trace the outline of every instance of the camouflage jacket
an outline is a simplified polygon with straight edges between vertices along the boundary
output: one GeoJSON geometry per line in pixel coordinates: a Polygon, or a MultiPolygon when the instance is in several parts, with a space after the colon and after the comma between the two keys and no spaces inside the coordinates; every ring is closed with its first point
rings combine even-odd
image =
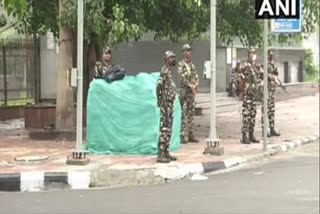
{"type": "Polygon", "coordinates": [[[163,101],[174,102],[175,96],[176,91],[175,93],[176,86],[172,78],[172,73],[171,68],[169,68],[169,67],[165,65],[161,68],[160,77],[158,81],[157,92],[159,105],[164,104],[163,101]]]}
{"type": "Polygon", "coordinates": [[[113,65],[112,64],[106,65],[99,61],[97,61],[95,67],[95,71],[94,76],[95,78],[104,77],[110,67],[111,68],[113,65]]]}
{"type": "Polygon", "coordinates": [[[258,92],[259,84],[261,83],[261,79],[259,78],[260,72],[259,74],[259,69],[256,64],[248,61],[249,62],[245,62],[242,71],[241,69],[241,74],[242,78],[245,82],[244,91],[244,93],[249,94],[257,94],[258,92]]]}
{"type": "Polygon", "coordinates": [[[191,91],[191,88],[195,88],[198,86],[199,82],[199,78],[194,65],[191,60],[188,62],[184,60],[183,60],[179,62],[178,71],[178,72],[180,79],[180,88],[183,90],[187,90],[191,91]]]}
{"type": "Polygon", "coordinates": [[[239,80],[240,77],[241,79],[241,70],[237,69],[238,68],[233,68],[231,72],[231,83],[233,83],[239,80]]]}
{"type": "MultiPolygon", "coordinates": [[[[277,85],[277,81],[276,76],[278,76],[278,71],[277,67],[274,63],[270,63],[269,61],[268,66],[268,90],[271,91],[269,90],[274,90],[277,85]]],[[[264,78],[264,74],[262,72],[259,76],[259,80],[262,82],[264,78]]]]}
{"type": "Polygon", "coordinates": [[[268,87],[269,85],[270,89],[274,89],[277,85],[275,77],[278,76],[278,71],[277,66],[273,63],[268,63],[268,87]]]}

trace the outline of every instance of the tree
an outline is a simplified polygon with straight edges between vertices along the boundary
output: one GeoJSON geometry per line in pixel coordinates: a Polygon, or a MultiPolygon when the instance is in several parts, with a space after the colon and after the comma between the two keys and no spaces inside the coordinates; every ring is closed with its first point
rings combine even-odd
{"type": "MultiPolygon", "coordinates": [[[[208,31],[209,17],[209,8],[210,0],[181,0],[173,1],[165,0],[161,1],[153,0],[85,0],[85,38],[89,43],[97,41],[114,45],[133,39],[138,40],[144,32],[149,31],[155,32],[155,39],[166,37],[173,41],[176,41],[182,38],[196,38],[203,32],[208,31]]],[[[232,44],[235,38],[240,38],[241,43],[246,46],[251,45],[257,45],[261,44],[263,31],[263,26],[262,22],[255,19],[254,12],[255,0],[217,0],[217,27],[218,39],[228,44],[232,44]]],[[[50,6],[56,5],[55,0],[3,0],[5,9],[11,14],[24,21],[24,25],[34,25],[43,32],[49,29],[58,35],[58,21],[56,16],[58,9],[50,6]],[[35,12],[34,18],[26,20],[24,16],[29,11],[28,17],[35,12]]],[[[303,33],[306,38],[314,32],[320,17],[320,1],[314,0],[303,0],[303,33]]],[[[61,24],[69,26],[75,32],[77,24],[77,0],[66,0],[63,6],[66,10],[61,17],[61,24]]],[[[296,38],[302,35],[298,33],[294,34],[282,34],[279,39],[281,43],[285,43],[291,38],[296,38]]]]}
{"type": "MultiPolygon", "coordinates": [[[[142,37],[143,33],[151,31],[155,33],[155,39],[166,37],[173,41],[176,41],[181,38],[193,39],[198,37],[202,33],[207,31],[209,24],[209,6],[205,4],[202,5],[200,0],[185,0],[175,1],[165,0],[161,1],[153,0],[85,0],[85,14],[84,25],[85,33],[84,37],[85,41],[85,50],[88,50],[84,55],[84,86],[88,86],[93,73],[93,69],[102,45],[110,45],[115,46],[120,43],[127,42],[132,39],[137,41],[142,37]]],[[[60,15],[62,26],[69,26],[73,32],[76,32],[77,24],[77,0],[69,0],[61,2],[60,7],[64,8],[60,15]]],[[[73,96],[65,96],[67,89],[58,83],[57,100],[57,128],[62,127],[58,125],[67,123],[62,121],[72,120],[70,112],[59,118],[59,112],[63,113],[71,106],[61,103],[67,99],[71,100],[73,96]]],[[[59,74],[63,73],[67,67],[60,66],[59,74]]],[[[58,81],[65,82],[63,78],[58,77],[58,81]]],[[[85,87],[84,92],[89,91],[85,87]]]]}
{"type": "MultiPolygon", "coordinates": [[[[255,0],[218,0],[217,5],[218,8],[217,25],[218,38],[224,42],[230,45],[233,43],[235,38],[239,38],[241,42],[245,46],[262,46],[263,38],[263,22],[255,19],[255,0]]],[[[283,44],[289,42],[293,39],[299,39],[303,34],[306,38],[315,31],[316,27],[319,22],[320,18],[320,1],[316,0],[303,0],[303,18],[302,33],[286,34],[282,34],[277,37],[278,41],[283,44]]],[[[270,41],[276,37],[270,33],[269,36],[270,41]]]]}
{"type": "Polygon", "coordinates": [[[45,35],[49,31],[53,32],[56,36],[59,30],[58,21],[58,14],[57,5],[56,1],[50,0],[4,0],[4,6],[8,14],[8,15],[12,15],[18,19],[20,24],[16,26],[19,33],[30,34],[36,36],[40,35],[45,35]]]}
{"type": "Polygon", "coordinates": [[[4,0],[3,3],[4,7],[10,16],[10,14],[11,14],[18,17],[20,19],[21,19],[23,15],[27,10],[27,1],[25,0],[4,0]]]}
{"type": "MultiPolygon", "coordinates": [[[[74,45],[75,40],[75,36],[71,28],[67,25],[61,25],[59,33],[59,65],[57,73],[57,86],[56,109],[56,128],[60,130],[71,129],[75,127],[74,118],[74,109],[73,90],[67,83],[67,69],[74,67],[76,61],[74,55],[75,57],[75,49],[76,45],[74,45]]],[[[68,2],[65,0],[60,0],[59,5],[59,16],[61,17],[65,11],[65,7],[61,6],[68,2]]]]}

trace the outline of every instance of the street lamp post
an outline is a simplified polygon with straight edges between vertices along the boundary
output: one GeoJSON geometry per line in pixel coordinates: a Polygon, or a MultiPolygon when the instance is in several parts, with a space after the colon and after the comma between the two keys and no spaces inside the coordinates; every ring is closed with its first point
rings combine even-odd
{"type": "Polygon", "coordinates": [[[83,120],[82,116],[83,106],[83,58],[83,0],[78,0],[78,17],[77,44],[77,95],[77,125],[76,146],[76,150],[82,150],[82,124],[83,120]]]}
{"type": "Polygon", "coordinates": [[[204,151],[204,154],[218,155],[222,155],[223,153],[223,147],[219,147],[219,140],[217,136],[216,127],[216,72],[216,0],[211,0],[210,5],[210,53],[211,75],[210,94],[211,102],[210,123],[210,130],[209,137],[207,140],[207,146],[204,151]]]}
{"type": "Polygon", "coordinates": [[[78,6],[77,13],[78,17],[77,24],[77,102],[76,135],[76,147],[72,154],[72,158],[67,160],[67,164],[80,165],[85,165],[90,161],[86,157],[86,152],[83,148],[83,144],[82,140],[83,136],[83,0],[78,0],[78,6]]]}

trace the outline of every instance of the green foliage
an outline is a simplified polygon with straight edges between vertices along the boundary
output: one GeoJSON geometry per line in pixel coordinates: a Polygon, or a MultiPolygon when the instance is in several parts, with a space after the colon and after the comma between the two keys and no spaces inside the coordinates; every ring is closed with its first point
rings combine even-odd
{"type": "Polygon", "coordinates": [[[4,9],[5,7],[8,14],[9,15],[13,14],[11,15],[18,17],[20,20],[24,14],[27,10],[27,0],[3,0],[4,9]]]}
{"type": "MultiPolygon", "coordinates": [[[[85,38],[89,41],[98,39],[99,43],[114,45],[131,40],[139,40],[144,32],[154,32],[154,39],[168,38],[172,41],[178,41],[183,39],[192,40],[200,37],[209,30],[210,14],[210,0],[108,0],[84,0],[84,26],[85,38]]],[[[255,19],[255,0],[217,0],[217,35],[220,40],[229,45],[233,43],[235,38],[238,38],[244,46],[261,46],[263,35],[263,22],[255,19]]],[[[22,29],[26,32],[35,31],[39,34],[43,34],[50,29],[57,35],[58,29],[57,6],[53,0],[3,0],[6,10],[21,20],[20,30],[22,29]]],[[[320,5],[320,1],[316,0],[303,0],[303,34],[306,38],[315,31],[315,27],[319,22],[320,13],[319,9],[320,5]]],[[[61,24],[70,26],[75,32],[77,25],[77,0],[66,0],[63,6],[65,10],[61,18],[61,24]]],[[[270,34],[269,39],[270,42],[275,40],[281,44],[290,42],[297,43],[303,38],[299,32],[294,34],[282,34],[277,36],[270,34]]]]}
{"type": "MultiPolygon", "coordinates": [[[[202,33],[207,31],[209,26],[209,1],[193,0],[180,0],[176,1],[164,0],[161,1],[155,0],[84,0],[85,9],[84,14],[85,18],[84,20],[85,38],[90,41],[93,38],[98,38],[101,43],[115,45],[120,43],[129,41],[130,39],[137,40],[146,32],[155,32],[155,39],[168,38],[173,41],[177,41],[183,38],[192,39],[199,37],[202,33]]],[[[67,0],[65,6],[65,12],[62,17],[62,24],[69,25],[75,32],[77,25],[77,0],[67,0]]]]}
{"type": "MultiPolygon", "coordinates": [[[[263,34],[263,22],[255,19],[255,0],[217,0],[217,8],[218,12],[217,21],[217,26],[218,38],[229,45],[233,43],[234,39],[238,37],[244,46],[262,46],[263,34]]],[[[308,37],[311,33],[315,32],[315,28],[319,21],[320,14],[319,10],[320,6],[320,1],[316,0],[303,0],[303,20],[302,31],[304,36],[308,37]]],[[[293,33],[291,34],[285,34],[275,35],[269,34],[269,41],[277,40],[280,44],[298,42],[302,39],[302,33],[293,33]]]]}
{"type": "Polygon", "coordinates": [[[22,33],[35,33],[39,35],[44,35],[49,31],[53,32],[57,37],[59,29],[58,24],[58,12],[56,2],[51,0],[27,0],[27,10],[23,16],[21,20],[19,27],[18,25],[18,30],[22,33]]]}
{"type": "Polygon", "coordinates": [[[315,65],[313,57],[313,52],[309,49],[308,48],[305,52],[305,68],[307,76],[307,78],[309,81],[313,81],[317,79],[318,81],[319,77],[319,66],[315,65]]]}
{"type": "Polygon", "coordinates": [[[19,33],[31,34],[40,35],[45,35],[48,31],[52,31],[56,35],[58,35],[59,28],[58,25],[58,12],[57,8],[56,1],[50,0],[6,0],[4,5],[8,13],[8,15],[12,15],[19,19],[19,24],[15,27],[19,33]]]}
{"type": "Polygon", "coordinates": [[[255,17],[255,0],[228,1],[222,0],[217,0],[217,9],[218,13],[217,20],[217,26],[218,38],[224,42],[229,45],[233,43],[233,40],[237,37],[239,38],[241,43],[245,46],[254,46],[262,42],[261,36],[263,33],[263,23],[256,20],[255,17]]]}
{"type": "Polygon", "coordinates": [[[0,15],[0,27],[2,27],[6,25],[7,23],[7,21],[4,15],[2,15],[4,14],[0,15]]]}
{"type": "Polygon", "coordinates": [[[306,38],[316,30],[316,26],[319,25],[320,19],[320,1],[318,0],[303,0],[303,24],[302,28],[306,38]]]}

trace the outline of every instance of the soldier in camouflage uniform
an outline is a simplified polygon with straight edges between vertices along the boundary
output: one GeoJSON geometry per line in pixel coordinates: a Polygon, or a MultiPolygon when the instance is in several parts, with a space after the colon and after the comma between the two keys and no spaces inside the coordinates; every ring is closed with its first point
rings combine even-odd
{"type": "MultiPolygon", "coordinates": [[[[268,120],[270,128],[270,132],[268,132],[268,137],[275,136],[280,136],[279,132],[275,130],[275,94],[276,88],[278,84],[277,79],[278,71],[274,61],[274,53],[271,49],[268,52],[268,91],[267,110],[268,120]]],[[[262,126],[262,130],[264,130],[263,117],[263,113],[264,109],[262,104],[262,114],[261,118],[262,126]]],[[[263,77],[262,75],[262,79],[263,81],[263,77]]]]}
{"type": "Polygon", "coordinates": [[[160,130],[160,134],[158,146],[158,153],[157,162],[163,163],[167,163],[177,160],[177,158],[169,154],[169,144],[171,139],[172,133],[173,118],[174,104],[176,92],[175,89],[175,85],[172,79],[172,67],[174,67],[176,63],[176,58],[175,60],[176,55],[171,51],[166,51],[164,57],[165,61],[165,65],[161,69],[160,77],[157,88],[158,104],[160,108],[161,114],[160,130]]]}
{"type": "Polygon", "coordinates": [[[237,61],[236,67],[232,69],[231,76],[231,80],[229,86],[229,96],[234,96],[234,94],[235,92],[238,97],[240,95],[239,82],[240,77],[241,73],[241,65],[240,61],[237,61]]]}
{"type": "Polygon", "coordinates": [[[112,53],[109,47],[105,47],[102,51],[101,59],[100,60],[102,61],[97,61],[95,67],[94,79],[95,78],[103,78],[109,69],[113,66],[111,62],[112,54],[112,53]]]}
{"type": "Polygon", "coordinates": [[[196,143],[200,142],[194,137],[194,127],[195,105],[196,105],[195,101],[195,97],[197,90],[199,82],[199,78],[194,65],[191,60],[191,53],[192,47],[188,44],[184,44],[182,48],[183,54],[183,60],[179,63],[178,72],[180,79],[180,93],[181,103],[183,107],[183,121],[181,137],[182,139],[182,143],[186,143],[189,142],[196,143]],[[186,139],[186,134],[187,124],[189,129],[188,132],[188,142],[186,139]]]}
{"type": "Polygon", "coordinates": [[[243,124],[241,132],[242,132],[242,137],[241,141],[243,144],[258,143],[260,142],[255,138],[254,133],[255,122],[256,114],[256,100],[258,93],[258,88],[260,83],[258,78],[259,72],[257,69],[255,61],[256,60],[256,56],[254,48],[249,48],[248,53],[248,61],[244,65],[242,71],[243,78],[245,82],[244,95],[242,109],[242,120],[243,124]],[[249,139],[247,135],[249,131],[249,139]]]}

